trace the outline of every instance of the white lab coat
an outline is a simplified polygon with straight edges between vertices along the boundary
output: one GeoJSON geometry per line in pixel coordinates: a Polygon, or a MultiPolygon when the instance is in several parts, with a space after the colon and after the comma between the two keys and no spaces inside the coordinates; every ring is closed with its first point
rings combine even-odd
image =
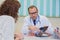
{"type": "MultiPolygon", "coordinates": [[[[36,27],[39,28],[41,27],[48,26],[48,30],[47,28],[46,32],[53,34],[54,29],[53,28],[51,24],[48,19],[44,16],[40,15],[39,14],[36,20],[36,27]]],[[[24,24],[21,31],[23,34],[27,35],[29,31],[28,28],[30,25],[34,26],[33,20],[29,17],[31,16],[27,16],[26,18],[25,16],[24,23],[24,24]]]]}
{"type": "Polygon", "coordinates": [[[12,16],[3,15],[1,16],[0,17],[0,40],[14,40],[14,28],[15,22],[14,18],[10,17],[12,16]]]}

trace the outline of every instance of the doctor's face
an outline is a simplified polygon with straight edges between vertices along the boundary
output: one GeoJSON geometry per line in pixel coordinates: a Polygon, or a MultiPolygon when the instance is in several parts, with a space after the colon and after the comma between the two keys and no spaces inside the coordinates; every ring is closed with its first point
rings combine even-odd
{"type": "Polygon", "coordinates": [[[38,14],[38,10],[34,7],[29,9],[29,13],[30,17],[34,20],[37,18],[38,14]]]}

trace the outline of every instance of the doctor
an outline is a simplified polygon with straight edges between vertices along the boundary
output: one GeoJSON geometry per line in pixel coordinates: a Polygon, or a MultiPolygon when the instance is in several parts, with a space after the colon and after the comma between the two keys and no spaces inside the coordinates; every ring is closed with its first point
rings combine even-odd
{"type": "Polygon", "coordinates": [[[38,10],[37,7],[32,5],[33,6],[31,6],[28,8],[29,16],[25,17],[24,22],[24,24],[22,28],[22,33],[25,35],[32,36],[36,36],[34,35],[40,33],[40,36],[42,36],[42,34],[47,34],[47,36],[51,36],[53,33],[53,29],[51,24],[48,19],[44,16],[38,14],[38,10]],[[47,30],[44,32],[43,33],[40,29],[39,31],[39,28],[43,27],[47,26],[48,26],[47,30]]]}

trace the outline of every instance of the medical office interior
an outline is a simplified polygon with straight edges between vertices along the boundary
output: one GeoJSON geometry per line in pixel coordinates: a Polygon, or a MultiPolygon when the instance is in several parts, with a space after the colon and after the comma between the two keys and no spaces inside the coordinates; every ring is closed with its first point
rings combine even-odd
{"type": "MultiPolygon", "coordinates": [[[[21,4],[21,8],[19,9],[18,16],[19,14],[18,20],[15,26],[15,33],[20,33],[22,27],[24,22],[23,23],[23,19],[27,16],[28,16],[28,8],[30,5],[34,5],[37,6],[38,10],[39,10],[39,14],[42,15],[46,16],[52,24],[53,26],[53,28],[58,27],[60,28],[60,0],[18,0],[21,4]]],[[[4,0],[0,0],[0,6],[2,4],[4,0]]]]}
{"type": "Polygon", "coordinates": [[[60,0],[18,0],[21,4],[21,8],[20,8],[19,12],[18,16],[19,15],[18,21],[16,27],[16,31],[14,32],[20,32],[20,30],[23,24],[23,20],[25,16],[28,16],[28,8],[30,5],[34,5],[37,6],[38,10],[39,10],[39,14],[42,15],[46,16],[52,24],[54,28],[57,27],[59,27],[60,29],[60,0]]]}

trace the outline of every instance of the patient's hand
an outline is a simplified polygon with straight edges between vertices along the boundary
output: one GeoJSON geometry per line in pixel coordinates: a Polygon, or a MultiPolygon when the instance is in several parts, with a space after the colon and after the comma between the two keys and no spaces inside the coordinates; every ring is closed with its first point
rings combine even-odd
{"type": "Polygon", "coordinates": [[[24,38],[22,33],[15,33],[14,36],[14,40],[22,40],[24,38]]]}

